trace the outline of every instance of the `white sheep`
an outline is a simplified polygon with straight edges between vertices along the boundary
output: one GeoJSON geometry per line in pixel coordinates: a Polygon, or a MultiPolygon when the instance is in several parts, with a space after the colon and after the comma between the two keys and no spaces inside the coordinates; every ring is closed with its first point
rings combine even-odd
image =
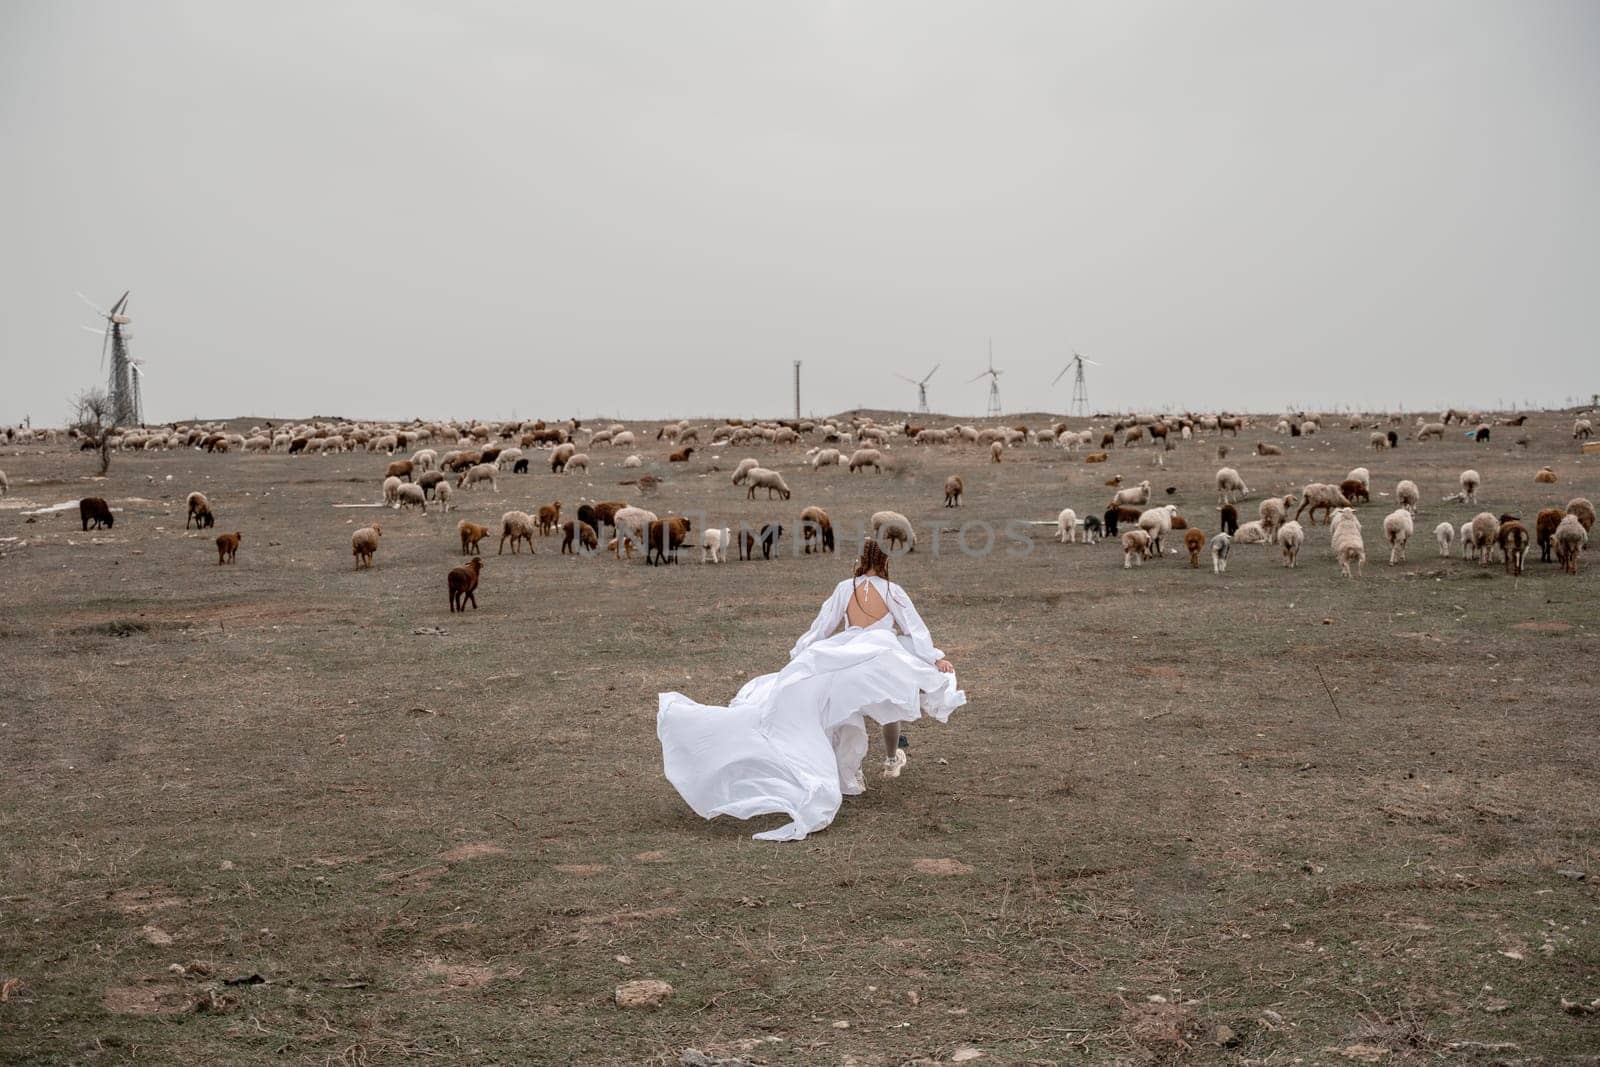
{"type": "Polygon", "coordinates": [[[747,499],[754,499],[756,490],[760,488],[768,488],[770,501],[775,493],[785,500],[790,499],[791,491],[778,471],[757,467],[751,469],[747,475],[747,499]]]}
{"type": "Polygon", "coordinates": [[[503,553],[507,537],[511,539],[513,554],[520,554],[520,545],[525,539],[531,555],[535,551],[533,537],[537,527],[537,522],[530,514],[517,510],[511,510],[502,514],[502,533],[497,554],[503,553]]]}
{"type": "Polygon", "coordinates": [[[590,460],[588,454],[580,452],[572,455],[567,459],[562,468],[562,473],[573,473],[580,470],[587,473],[590,460]]]}
{"type": "MultiPolygon", "coordinates": [[[[400,486],[397,490],[395,508],[414,507],[420,507],[425,515],[427,511],[425,491],[419,486],[414,483],[407,483],[400,486]]],[[[444,485],[449,483],[440,483],[444,485]]]]}
{"type": "Polygon", "coordinates": [[[1485,511],[1480,513],[1473,518],[1470,529],[1474,551],[1481,566],[1491,562],[1497,543],[1500,525],[1500,521],[1493,513],[1485,511]]]}
{"type": "Polygon", "coordinates": [[[1375,450],[1385,450],[1388,446],[1387,433],[1380,431],[1374,431],[1369,434],[1369,446],[1375,450]]]}
{"type": "Polygon", "coordinates": [[[414,473],[424,473],[432,469],[436,464],[438,459],[437,452],[430,448],[422,448],[414,452],[411,457],[414,473]]]}
{"type": "Polygon", "coordinates": [[[635,446],[635,435],[630,431],[624,431],[619,433],[614,434],[611,439],[611,444],[613,448],[620,448],[624,447],[631,448],[635,446]]]}
{"type": "Polygon", "coordinates": [[[1138,520],[1138,527],[1150,535],[1152,555],[1159,555],[1163,550],[1163,537],[1172,531],[1173,519],[1178,511],[1177,505],[1163,505],[1143,511],[1138,520]]]}
{"type": "Polygon", "coordinates": [[[1363,572],[1366,557],[1360,524],[1352,507],[1343,507],[1334,511],[1330,518],[1331,534],[1331,547],[1344,575],[1352,579],[1363,572]],[[1352,574],[1351,563],[1356,564],[1356,571],[1352,574]]]}
{"type": "Polygon", "coordinates": [[[1151,493],[1151,483],[1146,480],[1131,488],[1119,490],[1113,497],[1112,506],[1142,506],[1149,501],[1151,493]]]}
{"type": "Polygon", "coordinates": [[[1481,483],[1480,474],[1475,470],[1469,469],[1461,472],[1459,479],[1462,492],[1462,500],[1468,504],[1476,504],[1476,491],[1481,483]]]}
{"type": "Polygon", "coordinates": [[[1216,484],[1218,492],[1219,504],[1229,504],[1248,495],[1250,491],[1236,470],[1230,467],[1222,467],[1216,473],[1216,484]]]}
{"type": "Polygon", "coordinates": [[[1411,512],[1402,507],[1390,513],[1385,519],[1383,525],[1385,536],[1391,546],[1390,566],[1406,559],[1406,545],[1415,530],[1411,512]]]}
{"type": "Polygon", "coordinates": [[[1415,514],[1420,500],[1420,491],[1416,483],[1408,479],[1403,479],[1397,483],[1395,497],[1398,504],[1415,514]]]}
{"type": "Polygon", "coordinates": [[[642,508],[630,506],[618,510],[613,517],[613,525],[616,531],[616,536],[612,545],[617,548],[619,557],[625,556],[630,558],[634,545],[647,546],[649,525],[660,520],[656,513],[642,508]]]}
{"type": "Polygon", "coordinates": [[[906,516],[897,512],[885,510],[873,513],[869,520],[869,526],[873,538],[888,550],[897,544],[905,546],[908,552],[914,551],[916,542],[914,526],[906,516]]]}
{"type": "Polygon", "coordinates": [[[1577,515],[1569,513],[1563,517],[1556,529],[1553,540],[1556,560],[1566,574],[1576,574],[1579,559],[1588,540],[1588,532],[1577,515]]]}
{"type": "Polygon", "coordinates": [[[1460,524],[1457,536],[1458,542],[1461,548],[1461,559],[1471,559],[1474,553],[1474,540],[1470,521],[1460,524]]]}
{"type": "Polygon", "coordinates": [[[1455,528],[1448,522],[1441,522],[1435,527],[1434,535],[1439,547],[1441,557],[1446,558],[1450,556],[1455,534],[1455,528]]]}
{"type": "Polygon", "coordinates": [[[440,503],[443,511],[447,513],[453,508],[451,503],[454,491],[449,480],[445,479],[436,484],[434,492],[436,500],[440,503]]]}
{"type": "Polygon", "coordinates": [[[1285,523],[1287,516],[1287,506],[1282,498],[1274,497],[1269,497],[1262,500],[1258,506],[1258,513],[1261,527],[1267,533],[1269,541],[1276,541],[1278,537],[1278,531],[1285,523]]]}
{"type": "Polygon", "coordinates": [[[1261,544],[1268,543],[1271,539],[1260,520],[1252,520],[1238,526],[1232,537],[1232,542],[1238,544],[1261,544]]]}
{"type": "Polygon", "coordinates": [[[703,531],[701,537],[701,545],[702,549],[701,562],[722,563],[726,562],[726,549],[731,539],[731,531],[725,527],[720,529],[713,528],[703,531]]]}
{"type": "Polygon", "coordinates": [[[513,468],[517,462],[524,458],[524,454],[521,448],[513,447],[505,449],[498,454],[495,459],[496,466],[503,470],[513,468]]]}
{"type": "Polygon", "coordinates": [[[732,475],[732,484],[736,486],[743,484],[750,471],[760,467],[759,461],[753,458],[747,457],[740,460],[732,475]]]}
{"type": "Polygon", "coordinates": [[[834,466],[842,464],[844,461],[839,450],[834,448],[821,448],[812,456],[812,465],[814,469],[819,469],[825,466],[834,466]]]}
{"type": "Polygon", "coordinates": [[[1151,538],[1143,529],[1126,530],[1121,536],[1121,542],[1124,552],[1124,569],[1131,569],[1136,563],[1141,566],[1145,558],[1151,554],[1151,538]]]}
{"type": "Polygon", "coordinates": [[[1225,532],[1220,532],[1211,539],[1210,545],[1214,574],[1225,573],[1227,566],[1233,540],[1231,536],[1225,532]]]}
{"type": "Polygon", "coordinates": [[[1352,469],[1346,476],[1346,480],[1359,481],[1364,488],[1370,489],[1370,473],[1367,467],[1361,466],[1352,469]]]}
{"type": "Polygon", "coordinates": [[[1077,543],[1077,517],[1075,511],[1069,507],[1059,512],[1057,521],[1058,529],[1057,540],[1061,543],[1077,543]]]}
{"type": "Polygon", "coordinates": [[[882,473],[882,454],[877,448],[861,448],[854,451],[849,458],[848,471],[852,473],[859,469],[864,470],[869,467],[878,473],[882,473]]]}
{"type": "Polygon", "coordinates": [[[1276,540],[1280,544],[1285,560],[1285,566],[1291,568],[1296,567],[1297,556],[1305,541],[1305,532],[1301,524],[1294,520],[1287,520],[1277,531],[1276,540]]]}
{"type": "Polygon", "coordinates": [[[403,483],[402,479],[396,476],[389,476],[384,480],[382,487],[384,504],[395,508],[399,508],[399,490],[403,483]]]}
{"type": "Polygon", "coordinates": [[[483,482],[487,482],[491,490],[498,493],[497,482],[498,469],[491,463],[479,463],[470,467],[459,476],[456,485],[461,488],[472,488],[483,482]]]}
{"type": "Polygon", "coordinates": [[[636,454],[631,454],[622,461],[621,466],[625,468],[638,468],[642,466],[642,460],[640,456],[636,454]]]}

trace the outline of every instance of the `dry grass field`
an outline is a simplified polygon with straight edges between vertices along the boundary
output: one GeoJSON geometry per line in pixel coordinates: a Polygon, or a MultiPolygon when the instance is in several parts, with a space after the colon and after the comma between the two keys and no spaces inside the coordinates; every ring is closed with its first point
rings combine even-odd
{"type": "Polygon", "coordinates": [[[1294,571],[1268,546],[1239,546],[1224,577],[1174,556],[1125,572],[1116,545],[1057,545],[1050,526],[981,557],[950,550],[959,524],[1100,513],[1108,474],[1150,480],[1208,534],[1215,531],[1216,438],[1116,452],[1103,467],[1050,447],[1013,448],[997,466],[980,449],[895,447],[885,475],[802,470],[802,449],[707,449],[670,470],[649,425],[640,449],[664,485],[641,500],[606,446],[588,476],[504,475],[498,492],[460,492],[451,515],[333,508],[376,499],[386,456],[208,455],[191,450],[117,455],[107,479],[67,446],[0,449],[13,489],[0,503],[0,836],[0,1061],[23,1063],[450,1063],[677,1064],[686,1049],[757,1064],[1190,1062],[1594,1062],[1600,1046],[1600,760],[1594,553],[1572,578],[1532,554],[1524,577],[1437,554],[1430,531],[1481,509],[1440,502],[1465,466],[1483,472],[1482,507],[1521,514],[1600,492],[1600,460],[1580,461],[1566,414],[1535,415],[1526,451],[1502,428],[1483,446],[1460,436],[1371,453],[1365,430],[1294,439],[1247,428],[1229,457],[1259,498],[1370,466],[1375,500],[1360,509],[1369,561],[1361,581],[1342,579],[1319,524],[1294,571]],[[794,846],[751,842],[749,834],[784,820],[702,822],[662,779],[653,716],[661,689],[721,704],[750,676],[776,669],[848,561],[796,555],[790,535],[810,503],[848,527],[886,506],[917,520],[919,550],[894,563],[971,698],[946,727],[913,726],[908,772],[847,803],[830,829],[794,846]],[[695,549],[675,568],[561,555],[547,538],[534,556],[486,553],[478,611],[448,615],[444,572],[461,561],[454,524],[554,500],[613,499],[788,527],[779,559],[702,567],[695,549]],[[1424,492],[1408,563],[1390,568],[1380,529],[1403,476],[1424,492]],[[743,454],[784,471],[794,499],[747,502],[727,474],[743,454]],[[76,513],[23,514],[88,494],[119,507],[114,530],[81,533],[76,513]],[[613,989],[641,977],[669,981],[675,992],[656,1010],[620,1011],[613,989]],[[350,531],[374,519],[385,529],[374,569],[353,569],[350,531]],[[218,530],[185,533],[183,500],[195,488],[211,496],[218,530]],[[243,530],[237,566],[217,566],[214,533],[243,530]],[[966,506],[943,510],[941,484],[951,471],[966,477],[966,506]],[[1279,459],[1247,455],[1256,438],[1285,447],[1279,459]],[[1548,462],[1561,483],[1533,483],[1548,462]]]}

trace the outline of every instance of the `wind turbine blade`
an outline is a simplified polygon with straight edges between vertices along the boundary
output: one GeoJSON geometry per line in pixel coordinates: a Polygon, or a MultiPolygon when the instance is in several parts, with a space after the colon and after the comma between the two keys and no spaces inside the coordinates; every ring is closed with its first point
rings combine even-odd
{"type": "Polygon", "coordinates": [[[913,379],[900,373],[895,373],[895,377],[912,384],[919,384],[913,379]]]}
{"type": "Polygon", "coordinates": [[[935,367],[924,378],[920,384],[926,384],[936,372],[943,363],[936,363],[935,367]]]}
{"type": "Polygon", "coordinates": [[[112,314],[119,314],[124,310],[131,294],[131,290],[125,292],[116,304],[111,308],[112,314]]]}
{"type": "Polygon", "coordinates": [[[97,305],[92,302],[89,298],[80,292],[76,293],[84,303],[93,310],[101,317],[109,317],[107,312],[103,310],[97,305]]]}
{"type": "Polygon", "coordinates": [[[1098,361],[1080,357],[1082,362],[1090,365],[1101,366],[1102,364],[1098,361]]]}
{"type": "Polygon", "coordinates": [[[106,330],[103,334],[103,339],[102,352],[100,360],[100,369],[104,371],[106,351],[111,335],[111,330],[106,330]]]}
{"type": "Polygon", "coordinates": [[[972,379],[969,380],[969,383],[978,381],[983,377],[987,376],[990,372],[986,370],[986,371],[981,372],[972,379]]]}
{"type": "Polygon", "coordinates": [[[80,328],[97,335],[105,335],[107,331],[103,328],[98,328],[85,325],[80,325],[80,328]]]}
{"type": "Polygon", "coordinates": [[[1058,382],[1067,372],[1073,364],[1069,363],[1050,383],[1052,386],[1058,382]]]}

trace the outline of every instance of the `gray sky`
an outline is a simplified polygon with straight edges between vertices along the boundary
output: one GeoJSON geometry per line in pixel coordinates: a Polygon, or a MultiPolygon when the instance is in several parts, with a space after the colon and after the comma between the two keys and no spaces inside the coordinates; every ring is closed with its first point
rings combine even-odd
{"type": "Polygon", "coordinates": [[[1195,3],[462,3],[132,3],[8,0],[0,8],[0,421],[62,422],[70,395],[102,378],[79,289],[104,305],[131,287],[135,355],[146,359],[150,419],[243,415],[780,414],[790,407],[791,360],[803,358],[806,409],[909,405],[915,390],[891,376],[944,364],[929,386],[936,411],[982,413],[985,339],[992,335],[1007,409],[1066,409],[1071,378],[1048,385],[1074,347],[1106,363],[1089,375],[1095,407],[1323,407],[1557,402],[1600,389],[1600,5],[1586,0],[1195,3]]]}

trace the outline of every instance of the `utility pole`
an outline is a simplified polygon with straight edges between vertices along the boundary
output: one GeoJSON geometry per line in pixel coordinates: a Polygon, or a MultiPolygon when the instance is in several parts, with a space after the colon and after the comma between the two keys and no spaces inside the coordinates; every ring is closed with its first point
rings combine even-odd
{"type": "Polygon", "coordinates": [[[802,361],[796,359],[793,363],[794,373],[794,417],[797,422],[801,417],[801,393],[800,389],[801,371],[801,365],[802,361]]]}

